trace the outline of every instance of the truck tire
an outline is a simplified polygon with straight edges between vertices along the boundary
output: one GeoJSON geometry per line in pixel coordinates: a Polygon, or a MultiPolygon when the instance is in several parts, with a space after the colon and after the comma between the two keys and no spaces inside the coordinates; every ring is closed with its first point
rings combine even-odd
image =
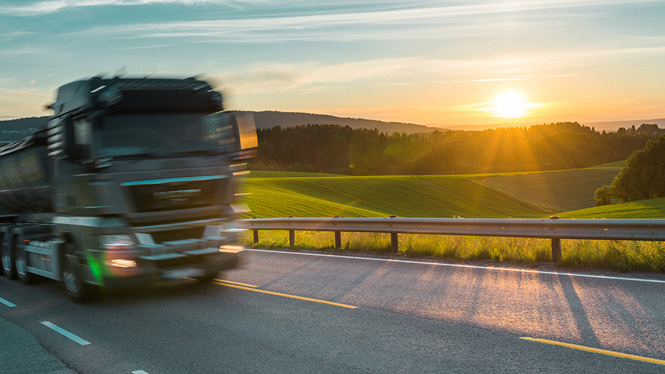
{"type": "Polygon", "coordinates": [[[200,282],[209,282],[216,278],[218,276],[219,272],[218,270],[206,269],[205,274],[194,278],[200,282]]]}
{"type": "Polygon", "coordinates": [[[0,244],[0,260],[5,275],[10,279],[16,279],[16,272],[14,254],[13,249],[11,243],[11,235],[4,235],[0,244]]]}
{"type": "Polygon", "coordinates": [[[32,283],[35,278],[34,274],[30,273],[27,268],[29,265],[29,258],[28,254],[25,249],[25,243],[21,234],[16,237],[14,249],[15,257],[14,267],[16,271],[16,275],[19,280],[24,284],[28,285],[32,283]]]}
{"type": "Polygon", "coordinates": [[[89,284],[85,283],[80,273],[78,257],[75,254],[75,245],[71,243],[65,244],[64,253],[62,261],[62,278],[63,284],[68,296],[74,301],[78,303],[83,303],[90,300],[95,295],[95,287],[89,284]]]}

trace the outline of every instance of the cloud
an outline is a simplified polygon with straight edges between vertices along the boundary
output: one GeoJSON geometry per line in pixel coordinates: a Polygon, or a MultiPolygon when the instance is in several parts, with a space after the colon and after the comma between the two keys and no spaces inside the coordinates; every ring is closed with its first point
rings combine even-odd
{"type": "Polygon", "coordinates": [[[31,16],[47,14],[56,12],[71,8],[85,7],[106,6],[125,6],[170,4],[191,5],[205,5],[209,4],[218,5],[224,5],[236,8],[244,4],[255,4],[266,3],[268,0],[169,0],[45,0],[26,4],[10,6],[0,6],[0,14],[6,14],[20,16],[31,16]]]}
{"type": "Polygon", "coordinates": [[[216,78],[230,85],[237,91],[259,93],[280,91],[286,89],[292,90],[301,89],[312,85],[331,84],[339,84],[370,80],[403,70],[411,59],[389,59],[387,60],[373,60],[338,64],[322,65],[315,63],[291,64],[265,64],[253,66],[241,71],[225,72],[217,74],[216,78]]]}
{"type": "Polygon", "coordinates": [[[285,90],[333,90],[352,85],[369,84],[401,86],[406,85],[434,85],[473,82],[480,83],[556,78],[568,78],[578,76],[579,68],[587,68],[606,63],[610,59],[649,55],[653,56],[665,54],[665,47],[643,48],[589,49],[536,53],[526,53],[507,57],[499,56],[483,56],[477,59],[460,60],[419,57],[377,59],[329,64],[311,62],[296,64],[288,63],[256,64],[226,72],[219,72],[214,76],[239,91],[245,93],[258,93],[279,92],[285,90]]]}
{"type": "Polygon", "coordinates": [[[603,11],[613,4],[633,4],[637,2],[625,0],[603,0],[511,1],[506,2],[486,1],[467,1],[461,5],[433,6],[430,1],[396,2],[369,3],[361,6],[354,2],[335,2],[319,1],[310,3],[291,0],[277,2],[255,1],[205,0],[77,0],[71,4],[110,5],[164,4],[169,3],[196,5],[209,4],[236,6],[243,4],[247,8],[232,14],[210,16],[224,18],[189,21],[165,22],[149,22],[97,27],[76,32],[77,35],[127,39],[150,38],[186,38],[190,42],[258,43],[304,41],[341,41],[346,42],[442,39],[457,39],[468,36],[490,36],[505,32],[522,33],[526,30],[546,30],[559,31],[563,24],[577,24],[588,23],[591,18],[602,17],[603,11]],[[553,17],[551,11],[558,10],[565,12],[553,17]]]}
{"type": "MultiPolygon", "coordinates": [[[[339,8],[344,7],[359,7],[358,2],[350,1],[327,1],[307,2],[296,0],[283,0],[279,2],[268,0],[44,0],[21,5],[0,6],[0,13],[22,16],[41,15],[60,11],[67,8],[105,6],[124,6],[166,4],[195,5],[223,5],[236,8],[260,5],[275,9],[280,8],[296,9],[303,7],[312,11],[319,9],[328,9],[332,6],[339,8]]],[[[587,7],[592,6],[601,6],[606,7],[610,5],[656,2],[660,0],[551,0],[529,1],[521,0],[499,2],[486,0],[467,1],[464,5],[453,5],[442,7],[427,7],[433,2],[425,1],[415,1],[411,2],[413,9],[404,9],[403,3],[396,1],[385,1],[379,6],[391,8],[400,7],[396,12],[403,12],[408,19],[422,17],[429,18],[433,16],[452,16],[456,17],[492,13],[512,13],[536,10],[587,7]],[[436,14],[427,14],[433,10],[436,14]]],[[[375,20],[381,19],[386,20],[394,19],[392,10],[370,13],[360,12],[356,14],[361,17],[366,15],[375,20]]],[[[376,3],[368,3],[362,9],[376,5],[376,3]]]]}

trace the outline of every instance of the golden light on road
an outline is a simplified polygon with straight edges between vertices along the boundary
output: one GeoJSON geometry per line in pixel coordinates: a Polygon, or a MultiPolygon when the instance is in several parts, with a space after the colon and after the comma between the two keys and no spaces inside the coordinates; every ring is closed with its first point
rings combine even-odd
{"type": "Polygon", "coordinates": [[[517,118],[524,117],[533,105],[527,102],[520,93],[513,91],[507,91],[498,95],[493,102],[493,105],[490,109],[490,113],[498,117],[509,118],[517,118]]]}

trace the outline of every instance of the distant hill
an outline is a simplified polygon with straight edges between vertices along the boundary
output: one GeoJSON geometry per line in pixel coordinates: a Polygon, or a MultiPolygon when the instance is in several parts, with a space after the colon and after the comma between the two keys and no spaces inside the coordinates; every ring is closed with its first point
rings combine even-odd
{"type": "MultiPolygon", "coordinates": [[[[310,124],[334,124],[354,128],[377,129],[381,132],[391,134],[395,132],[414,133],[425,133],[437,130],[444,131],[451,129],[457,130],[476,131],[497,127],[525,126],[525,124],[501,125],[449,126],[445,128],[431,127],[409,123],[393,122],[388,122],[358,118],[348,118],[317,114],[294,112],[262,111],[253,112],[257,128],[264,129],[279,126],[284,128],[310,124]]],[[[28,135],[35,129],[45,125],[49,117],[31,117],[0,121],[0,141],[16,140],[28,135]]],[[[598,131],[616,131],[622,127],[628,129],[634,125],[637,129],[641,124],[657,124],[661,129],[665,128],[665,118],[655,119],[583,123],[586,126],[593,127],[598,131]]]]}
{"type": "MultiPolygon", "coordinates": [[[[253,114],[257,128],[264,129],[279,126],[283,128],[312,124],[334,124],[344,126],[348,126],[354,129],[364,128],[365,129],[378,129],[379,132],[390,134],[397,132],[402,132],[410,134],[431,132],[438,129],[420,125],[407,123],[389,122],[356,118],[344,118],[327,115],[291,112],[264,111],[252,112],[253,114]]],[[[0,141],[12,141],[20,139],[28,135],[39,128],[45,126],[49,117],[31,117],[17,119],[0,121],[0,141]]],[[[438,131],[446,131],[439,128],[438,131]]]]}
{"type": "Polygon", "coordinates": [[[0,142],[9,142],[21,139],[31,134],[37,130],[46,126],[49,117],[46,116],[42,117],[31,117],[0,121],[0,142]]]}
{"type": "MultiPolygon", "coordinates": [[[[423,133],[436,131],[438,129],[417,124],[394,122],[388,122],[356,118],[344,118],[326,115],[292,112],[262,111],[257,112],[253,112],[255,121],[257,128],[264,129],[279,126],[283,128],[312,124],[333,124],[350,127],[356,129],[362,128],[367,129],[376,129],[380,132],[391,134],[395,132],[414,133],[423,133]]],[[[439,128],[438,130],[445,130],[439,128]]]]}
{"type": "Polygon", "coordinates": [[[634,126],[638,128],[643,124],[656,124],[661,128],[665,127],[665,118],[661,118],[659,119],[631,120],[625,121],[594,122],[590,123],[585,123],[586,126],[595,128],[596,131],[602,132],[603,130],[608,131],[616,131],[620,128],[624,128],[628,129],[634,126]]]}

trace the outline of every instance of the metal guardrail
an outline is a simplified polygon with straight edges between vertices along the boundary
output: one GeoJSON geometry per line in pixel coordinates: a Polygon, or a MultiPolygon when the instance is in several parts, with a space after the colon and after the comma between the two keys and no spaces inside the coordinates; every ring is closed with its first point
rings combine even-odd
{"type": "Polygon", "coordinates": [[[359,232],[390,233],[393,253],[398,251],[398,233],[479,236],[544,238],[552,240],[552,258],[555,263],[560,259],[561,248],[560,239],[620,240],[665,241],[665,219],[559,219],[555,217],[548,219],[473,219],[453,218],[449,219],[429,218],[398,218],[393,216],[389,218],[284,218],[246,219],[237,221],[241,228],[253,230],[255,244],[259,241],[259,230],[289,230],[290,247],[294,247],[295,240],[295,231],[331,231],[335,233],[335,246],[338,250],[341,246],[341,232],[359,232]]]}

